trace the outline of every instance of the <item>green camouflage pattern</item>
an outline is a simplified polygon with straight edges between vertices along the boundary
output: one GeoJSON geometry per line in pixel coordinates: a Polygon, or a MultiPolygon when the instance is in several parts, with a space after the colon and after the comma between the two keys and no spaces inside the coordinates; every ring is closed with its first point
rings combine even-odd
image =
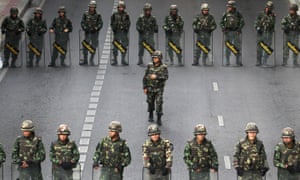
{"type": "Polygon", "coordinates": [[[0,167],[6,160],[6,154],[3,148],[3,146],[0,142],[0,167]]]}
{"type": "Polygon", "coordinates": [[[280,142],[275,147],[274,155],[273,160],[274,166],[278,168],[278,180],[298,180],[300,177],[300,170],[299,172],[300,164],[300,146],[299,144],[294,142],[293,146],[291,147],[286,146],[284,143],[280,142]],[[292,171],[289,171],[286,167],[287,165],[292,167],[292,171]]]}

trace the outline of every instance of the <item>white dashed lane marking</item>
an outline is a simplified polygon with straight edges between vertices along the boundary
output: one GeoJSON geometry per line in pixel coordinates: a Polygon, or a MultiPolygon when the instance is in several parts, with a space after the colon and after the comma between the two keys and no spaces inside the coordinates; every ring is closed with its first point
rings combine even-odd
{"type": "Polygon", "coordinates": [[[228,156],[224,156],[225,168],[226,169],[231,169],[230,157],[228,156]]]}
{"type": "Polygon", "coordinates": [[[218,114],[218,118],[217,116],[218,120],[219,126],[224,126],[224,120],[223,116],[219,115],[218,114]]]}
{"type": "Polygon", "coordinates": [[[216,82],[214,82],[212,83],[213,87],[213,91],[219,91],[218,83],[216,82]]]}

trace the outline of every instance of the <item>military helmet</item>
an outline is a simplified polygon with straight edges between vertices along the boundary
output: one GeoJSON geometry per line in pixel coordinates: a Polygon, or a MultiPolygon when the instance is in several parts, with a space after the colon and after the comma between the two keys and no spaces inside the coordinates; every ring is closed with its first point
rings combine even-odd
{"type": "Polygon", "coordinates": [[[152,5],[149,3],[145,3],[143,10],[152,10],[152,5]]]}
{"type": "Polygon", "coordinates": [[[178,11],[178,8],[176,4],[172,4],[171,6],[170,4],[170,11],[178,11]]]}
{"type": "Polygon", "coordinates": [[[111,131],[121,133],[122,131],[122,127],[120,122],[118,121],[111,121],[109,125],[109,128],[107,128],[111,131]]]}
{"type": "Polygon", "coordinates": [[[10,10],[10,14],[14,14],[18,15],[19,11],[17,7],[11,7],[10,10]]]}
{"type": "Polygon", "coordinates": [[[274,5],[272,1],[268,1],[266,4],[266,7],[272,9],[274,8],[274,5]]]}
{"type": "Polygon", "coordinates": [[[194,129],[194,135],[200,135],[198,134],[202,135],[206,135],[207,133],[206,127],[202,124],[197,124],[194,129]]]}
{"type": "Polygon", "coordinates": [[[66,13],[65,7],[64,6],[60,6],[58,10],[58,13],[62,12],[66,13]]]}
{"type": "Polygon", "coordinates": [[[163,59],[163,56],[161,51],[159,50],[155,50],[152,55],[152,58],[157,57],[161,60],[163,59]]]}
{"type": "Polygon", "coordinates": [[[70,135],[71,133],[71,131],[67,124],[60,124],[57,130],[57,135],[70,135]]]}
{"type": "Polygon", "coordinates": [[[37,9],[36,7],[34,14],[38,14],[42,15],[43,13],[43,12],[42,8],[38,7],[37,9]]]}
{"type": "Polygon", "coordinates": [[[291,10],[298,11],[298,5],[296,4],[291,4],[289,9],[291,10]]]}
{"type": "Polygon", "coordinates": [[[148,136],[157,135],[155,134],[160,134],[161,132],[158,126],[159,125],[153,124],[152,124],[148,126],[148,136]]]}
{"type": "Polygon", "coordinates": [[[294,130],[290,127],[285,127],[287,128],[283,128],[282,133],[282,137],[287,137],[294,138],[295,137],[294,130]]]}
{"type": "Polygon", "coordinates": [[[247,133],[250,132],[254,132],[259,133],[259,130],[256,124],[257,123],[251,122],[247,123],[247,124],[245,128],[245,132],[247,133]]]}
{"type": "Polygon", "coordinates": [[[227,3],[227,7],[231,7],[235,8],[236,6],[236,2],[233,0],[229,0],[227,3]]]}
{"type": "Polygon", "coordinates": [[[201,4],[201,10],[209,10],[209,6],[208,3],[205,3],[201,4]]]}
{"type": "Polygon", "coordinates": [[[92,0],[91,2],[90,0],[89,7],[96,8],[97,5],[95,0],[92,0]]]}
{"type": "Polygon", "coordinates": [[[120,0],[118,4],[118,8],[121,7],[123,7],[125,10],[126,6],[126,5],[124,1],[122,0],[120,0]]]}
{"type": "Polygon", "coordinates": [[[34,131],[34,126],[32,121],[30,120],[24,120],[21,125],[21,131],[34,131]]]}

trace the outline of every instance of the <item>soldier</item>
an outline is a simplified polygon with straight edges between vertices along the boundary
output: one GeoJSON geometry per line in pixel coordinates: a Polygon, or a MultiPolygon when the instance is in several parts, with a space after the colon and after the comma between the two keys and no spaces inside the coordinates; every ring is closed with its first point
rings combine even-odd
{"type": "MultiPolygon", "coordinates": [[[[300,22],[300,17],[297,13],[298,9],[298,5],[296,4],[291,4],[291,5],[289,9],[289,15],[285,16],[282,20],[281,23],[282,29],[284,32],[284,37],[283,56],[283,64],[281,65],[285,66],[287,65],[287,61],[289,57],[289,50],[288,43],[292,43],[298,50],[299,42],[300,22]]],[[[296,66],[298,66],[298,54],[294,53],[293,54],[293,64],[296,66]]]]}
{"type": "MultiPolygon", "coordinates": [[[[244,20],[242,15],[236,8],[236,2],[232,0],[229,0],[227,4],[227,10],[222,17],[220,25],[224,34],[224,42],[222,43],[229,42],[239,51],[236,55],[236,63],[238,66],[242,66],[241,57],[241,37],[242,29],[244,26],[244,20]]],[[[226,67],[230,65],[230,52],[229,48],[225,48],[226,67]]]]}
{"type": "MultiPolygon", "coordinates": [[[[126,6],[124,1],[119,1],[118,5],[118,9],[111,17],[111,28],[113,32],[114,40],[115,41],[117,41],[122,44],[123,47],[126,48],[125,52],[123,53],[121,53],[121,61],[122,65],[127,66],[128,64],[125,60],[126,55],[129,42],[128,36],[130,25],[130,18],[128,14],[125,10],[126,6]]],[[[111,65],[117,65],[118,61],[117,63],[118,50],[116,46],[114,46],[113,49],[113,57],[111,65]]]]}
{"type": "Polygon", "coordinates": [[[10,53],[12,58],[11,65],[12,68],[16,68],[15,64],[18,57],[19,49],[19,45],[21,38],[21,33],[25,31],[25,26],[23,21],[18,15],[19,10],[15,7],[10,8],[10,16],[8,16],[3,20],[1,28],[2,32],[2,34],[5,34],[5,39],[4,58],[3,67],[9,67],[9,63],[10,53]]]}
{"type": "Polygon", "coordinates": [[[148,126],[148,136],[151,138],[145,142],[142,147],[143,149],[143,166],[148,169],[148,171],[147,175],[149,176],[149,180],[169,180],[169,176],[170,176],[173,158],[172,152],[173,148],[173,147],[172,143],[168,140],[161,137],[160,136],[161,132],[159,128],[156,124],[153,124],[148,126]]]}
{"type": "Polygon", "coordinates": [[[43,143],[41,137],[39,137],[35,135],[33,122],[30,120],[26,120],[22,122],[21,126],[21,130],[23,133],[23,135],[18,137],[17,138],[14,144],[12,152],[12,160],[14,164],[18,164],[19,177],[17,177],[21,180],[42,180],[43,178],[41,170],[41,164],[45,159],[45,151],[43,143]]]}
{"type": "Polygon", "coordinates": [[[144,49],[143,42],[145,42],[153,48],[154,48],[155,44],[154,39],[154,33],[158,33],[158,27],[157,22],[155,17],[151,15],[152,9],[152,7],[150,3],[146,3],[144,6],[143,11],[144,9],[144,14],[141,14],[136,23],[136,28],[139,34],[139,44],[138,61],[137,65],[141,65],[145,64],[143,62],[144,49]]]}
{"type": "Polygon", "coordinates": [[[2,145],[0,142],[0,166],[1,168],[3,164],[6,160],[6,153],[5,153],[2,145]]]}
{"type": "Polygon", "coordinates": [[[162,61],[163,55],[162,57],[162,52],[158,50],[156,50],[152,55],[152,63],[149,63],[144,75],[143,80],[143,88],[144,92],[147,96],[147,98],[149,117],[148,121],[153,123],[153,112],[155,109],[155,104],[156,102],[157,123],[158,125],[162,125],[161,118],[163,114],[163,95],[165,83],[168,78],[168,72],[167,65],[163,64],[162,61]]]}
{"type": "Polygon", "coordinates": [[[203,124],[199,124],[195,126],[194,133],[195,136],[193,140],[188,141],[186,145],[185,144],[184,155],[184,160],[186,164],[188,167],[190,176],[190,180],[199,180],[197,179],[206,180],[210,180],[210,171],[214,173],[218,172],[218,159],[217,154],[213,145],[211,141],[206,138],[207,130],[206,132],[206,128],[203,124]]]}
{"type": "MultiPolygon", "coordinates": [[[[194,31],[197,35],[197,41],[201,41],[205,46],[209,48],[211,40],[211,36],[212,32],[217,28],[216,23],[214,18],[213,15],[209,14],[209,8],[208,3],[204,3],[202,4],[201,5],[201,14],[198,15],[194,18],[193,23],[193,29],[194,31]]],[[[195,53],[194,60],[192,65],[195,66],[199,65],[199,60],[201,53],[201,51],[197,46],[194,51],[195,51],[195,53]]],[[[202,56],[203,60],[202,58],[203,65],[206,65],[207,56],[209,56],[204,52],[202,50],[203,55],[202,56]]]]}
{"type": "MultiPolygon", "coordinates": [[[[58,17],[57,17],[54,19],[50,28],[50,33],[55,33],[55,44],[61,48],[63,52],[60,52],[60,54],[61,66],[65,67],[66,66],[65,62],[66,52],[67,54],[67,49],[69,38],[69,33],[72,32],[73,27],[72,26],[72,22],[66,16],[66,11],[64,6],[60,6],[58,10],[58,17]]],[[[47,66],[50,67],[54,67],[56,66],[55,62],[58,56],[58,52],[57,48],[53,47],[52,57],[51,58],[51,63],[47,66]]]]}
{"type": "Polygon", "coordinates": [[[300,178],[300,144],[295,141],[295,136],[294,131],[291,127],[287,127],[282,130],[282,142],[278,143],[275,148],[274,156],[273,163],[274,161],[274,166],[278,168],[278,180],[299,180],[300,178]]]}
{"type": "Polygon", "coordinates": [[[124,168],[130,164],[131,160],[131,154],[128,146],[126,140],[122,139],[119,134],[120,133],[122,132],[122,127],[120,122],[118,121],[111,121],[109,125],[109,135],[101,140],[98,144],[95,151],[93,159],[94,163],[93,164],[93,168],[97,169],[101,167],[101,173],[100,180],[119,180],[123,179],[123,174],[124,168]]]}
{"type": "Polygon", "coordinates": [[[234,168],[236,169],[238,175],[240,180],[262,180],[265,175],[269,169],[267,161],[267,158],[263,143],[263,142],[256,137],[259,132],[257,125],[253,122],[249,122],[246,126],[245,131],[247,135],[244,139],[242,139],[236,144],[233,159],[234,168]]]}
{"type": "MultiPolygon", "coordinates": [[[[103,25],[102,17],[96,10],[96,1],[92,0],[89,4],[89,10],[83,14],[81,22],[81,26],[82,28],[85,33],[85,41],[91,45],[92,47],[96,49],[98,46],[98,41],[99,31],[102,29],[103,25]]],[[[81,64],[79,65],[85,65],[89,62],[87,61],[88,57],[88,50],[85,48],[83,48],[84,61],[79,63],[81,64]]],[[[94,66],[94,62],[93,59],[95,54],[91,53],[90,58],[90,63],[93,67],[94,66]]]]}
{"type": "Polygon", "coordinates": [[[44,44],[44,35],[47,31],[47,25],[45,20],[42,19],[43,11],[41,8],[36,8],[35,12],[34,13],[34,17],[30,19],[27,23],[26,27],[26,31],[29,38],[30,43],[33,48],[36,48],[40,53],[39,55],[34,53],[34,51],[29,48],[29,61],[27,62],[27,66],[30,67],[34,66],[33,65],[33,60],[35,55],[36,57],[35,65],[38,66],[39,66],[39,62],[41,58],[41,55],[44,44]]]}
{"type": "Polygon", "coordinates": [[[77,146],[75,142],[70,140],[68,136],[72,133],[71,132],[67,124],[60,124],[57,130],[58,139],[55,141],[51,143],[50,152],[49,157],[50,155],[50,160],[52,163],[52,171],[53,179],[56,180],[73,180],[73,175],[72,177],[73,172],[72,169],[75,168],[79,160],[80,155],[77,146]]]}
{"type": "MultiPolygon", "coordinates": [[[[180,42],[181,36],[183,32],[184,22],[182,16],[178,14],[178,8],[176,4],[174,4],[170,6],[170,10],[169,15],[165,17],[163,28],[165,30],[166,38],[167,42],[171,41],[172,42],[177,46],[175,47],[182,49],[180,45],[180,42]]],[[[167,44],[167,49],[170,59],[170,64],[172,65],[174,64],[173,57],[173,50],[167,44]]],[[[179,66],[183,66],[182,59],[182,52],[178,53],[177,53],[178,63],[179,66]]]]}
{"type": "Polygon", "coordinates": [[[268,1],[263,12],[259,14],[257,18],[255,23],[255,27],[257,32],[257,59],[256,66],[267,65],[267,60],[269,55],[266,53],[264,51],[260,45],[259,43],[262,42],[268,46],[269,47],[271,47],[274,33],[275,23],[275,17],[276,17],[273,11],[274,7],[273,3],[272,1],[268,1]]]}

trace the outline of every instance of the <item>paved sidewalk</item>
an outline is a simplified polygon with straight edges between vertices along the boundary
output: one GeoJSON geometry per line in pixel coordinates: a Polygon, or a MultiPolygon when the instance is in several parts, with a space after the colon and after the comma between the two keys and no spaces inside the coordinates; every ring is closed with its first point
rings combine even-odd
{"type": "Polygon", "coordinates": [[[29,4],[30,4],[31,0],[0,0],[0,24],[1,24],[4,18],[8,15],[9,15],[10,11],[9,13],[11,7],[14,6],[16,6],[19,10],[19,14],[22,15],[23,15],[24,12],[29,4]]]}

